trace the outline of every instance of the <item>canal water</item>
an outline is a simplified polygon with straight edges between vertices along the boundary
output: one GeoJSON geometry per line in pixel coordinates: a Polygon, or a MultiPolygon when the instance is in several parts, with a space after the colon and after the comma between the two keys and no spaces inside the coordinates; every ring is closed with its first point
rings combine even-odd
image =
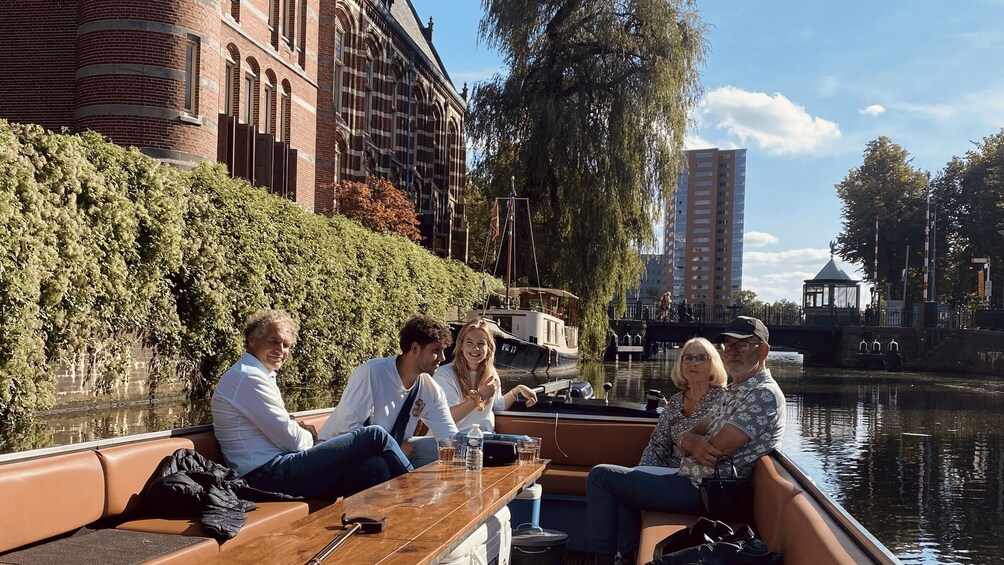
{"type": "MultiPolygon", "coordinates": [[[[767,363],[786,394],[788,422],[782,450],[839,503],[905,563],[1004,563],[1004,380],[982,376],[871,372],[824,368],[803,368],[800,354],[772,353],[767,363]]],[[[124,406],[95,412],[66,412],[45,414],[37,423],[7,433],[0,445],[0,452],[90,441],[94,439],[210,423],[208,403],[175,402],[138,406],[124,406]]],[[[675,350],[654,361],[586,366],[580,374],[602,395],[602,383],[612,382],[614,399],[641,401],[647,389],[656,388],[670,394],[674,389],[668,376],[675,350]]],[[[290,393],[290,409],[306,409],[331,405],[330,394],[313,391],[290,393]]]]}

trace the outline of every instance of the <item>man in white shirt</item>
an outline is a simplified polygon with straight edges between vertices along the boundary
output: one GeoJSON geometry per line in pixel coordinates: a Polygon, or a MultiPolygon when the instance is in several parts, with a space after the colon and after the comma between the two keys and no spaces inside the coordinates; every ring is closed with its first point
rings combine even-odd
{"type": "Polygon", "coordinates": [[[409,320],[400,332],[401,355],[370,360],[357,367],[350,377],[339,403],[318,434],[322,439],[349,432],[367,424],[384,427],[405,450],[416,467],[436,459],[435,438],[453,437],[458,430],[451,416],[444,392],[431,376],[445,359],[444,350],[453,341],[449,330],[430,316],[416,316],[409,320]],[[432,436],[428,438],[417,438],[410,442],[420,421],[428,427],[432,436]]]}
{"type": "Polygon", "coordinates": [[[244,331],[247,352],[224,373],[216,387],[211,402],[215,434],[226,462],[252,486],[263,490],[310,498],[346,496],[410,471],[412,467],[398,446],[383,428],[376,426],[360,427],[352,432],[318,442],[315,427],[298,423],[287,411],[275,380],[275,374],[289,357],[298,329],[296,322],[284,311],[264,310],[250,315],[244,331]]]}

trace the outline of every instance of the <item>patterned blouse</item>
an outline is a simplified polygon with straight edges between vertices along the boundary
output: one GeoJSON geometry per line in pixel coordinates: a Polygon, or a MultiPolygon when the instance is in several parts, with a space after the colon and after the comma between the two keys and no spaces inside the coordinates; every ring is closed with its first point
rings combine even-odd
{"type": "Polygon", "coordinates": [[[684,392],[680,392],[670,397],[668,404],[663,411],[648,444],[644,450],[639,465],[646,466],[680,467],[681,455],[676,446],[676,440],[679,434],[690,429],[706,416],[725,399],[725,388],[709,387],[690,416],[684,416],[683,411],[684,392]]]}

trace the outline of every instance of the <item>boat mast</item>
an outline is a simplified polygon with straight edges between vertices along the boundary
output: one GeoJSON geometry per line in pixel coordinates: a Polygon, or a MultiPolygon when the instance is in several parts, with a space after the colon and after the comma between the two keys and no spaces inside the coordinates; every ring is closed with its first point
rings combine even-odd
{"type": "Polygon", "coordinates": [[[515,193],[514,176],[511,176],[511,190],[508,199],[507,220],[508,236],[506,258],[506,306],[509,307],[513,254],[513,248],[514,226],[515,221],[514,208],[515,193]]]}

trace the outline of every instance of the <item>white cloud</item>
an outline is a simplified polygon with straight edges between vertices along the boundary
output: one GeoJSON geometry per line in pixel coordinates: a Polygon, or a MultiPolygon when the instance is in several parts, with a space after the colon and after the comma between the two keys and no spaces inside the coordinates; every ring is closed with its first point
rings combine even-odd
{"type": "Polygon", "coordinates": [[[744,247],[762,247],[769,244],[775,244],[779,241],[777,237],[771,234],[763,232],[751,231],[744,234],[744,247]]]}
{"type": "Polygon", "coordinates": [[[818,263],[820,269],[824,266],[830,255],[829,249],[821,248],[804,248],[800,249],[791,249],[775,252],[744,252],[744,269],[750,266],[787,264],[792,266],[818,263]]]}
{"type": "Polygon", "coordinates": [[[727,85],[709,92],[700,105],[700,112],[712,118],[718,128],[727,130],[744,144],[750,139],[770,154],[777,155],[811,152],[822,148],[826,143],[840,138],[842,134],[836,123],[808,114],[804,107],[795,104],[778,92],[772,96],[765,93],[747,91],[727,85]]]}
{"type": "Polygon", "coordinates": [[[894,109],[902,110],[911,113],[938,119],[947,119],[952,117],[955,113],[955,109],[952,105],[946,104],[924,104],[898,103],[894,105],[894,109]]]}
{"type": "Polygon", "coordinates": [[[699,135],[687,135],[684,140],[685,150],[692,150],[716,147],[717,145],[705,139],[699,135]]]}
{"type": "Polygon", "coordinates": [[[858,111],[861,114],[875,116],[879,115],[885,112],[885,108],[878,104],[872,104],[858,111]]]}

